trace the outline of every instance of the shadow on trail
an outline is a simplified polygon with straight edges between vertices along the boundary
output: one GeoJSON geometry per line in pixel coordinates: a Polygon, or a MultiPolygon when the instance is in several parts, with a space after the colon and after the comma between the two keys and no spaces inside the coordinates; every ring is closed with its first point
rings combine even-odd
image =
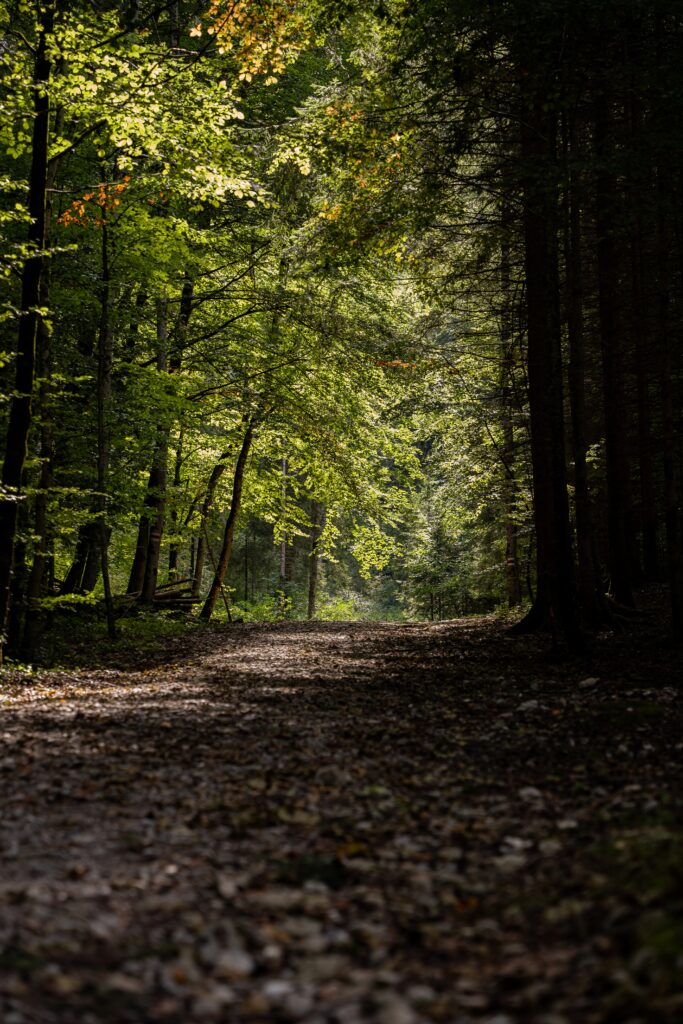
{"type": "MultiPolygon", "coordinates": [[[[0,765],[5,783],[0,848],[0,1013],[15,1024],[89,1024],[301,1021],[305,1024],[417,1024],[442,1021],[568,1022],[605,1019],[620,1005],[633,1021],[673,1021],[674,961],[663,954],[640,982],[644,1009],[636,1007],[622,974],[643,943],[640,912],[631,895],[632,865],[676,863],[681,707],[674,690],[630,691],[619,681],[577,679],[575,668],[546,668],[527,644],[509,643],[493,620],[443,624],[321,623],[243,624],[201,631],[132,668],[45,674],[3,706],[0,765]]],[[[665,916],[676,902],[663,872],[649,910],[665,916]]]]}

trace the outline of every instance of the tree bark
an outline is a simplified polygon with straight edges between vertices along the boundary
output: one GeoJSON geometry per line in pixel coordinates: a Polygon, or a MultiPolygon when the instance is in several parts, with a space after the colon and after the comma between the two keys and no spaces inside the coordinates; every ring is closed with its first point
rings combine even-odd
{"type": "MultiPolygon", "coordinates": [[[[166,509],[169,433],[168,427],[164,425],[158,428],[154,459],[150,477],[150,483],[147,504],[151,512],[148,543],[145,561],[145,568],[140,599],[143,604],[152,605],[157,584],[159,563],[166,509]]],[[[167,350],[168,342],[167,319],[168,304],[166,296],[162,296],[157,302],[157,368],[161,373],[167,370],[167,350]]]]}
{"type": "Polygon", "coordinates": [[[545,90],[522,83],[524,106],[521,118],[521,150],[524,167],[523,188],[523,215],[528,331],[528,368],[535,534],[537,543],[537,592],[534,606],[517,631],[547,623],[552,629],[556,642],[561,636],[571,649],[580,648],[581,642],[576,602],[567,487],[563,409],[563,385],[557,253],[557,210],[555,146],[556,128],[554,116],[546,110],[545,90]]]}
{"type": "Polygon", "coordinates": [[[571,446],[574,469],[574,490],[578,568],[578,587],[582,619],[589,626],[597,625],[604,615],[600,594],[599,572],[595,553],[594,528],[588,479],[586,427],[584,305],[584,295],[581,246],[582,224],[578,174],[573,162],[577,148],[576,127],[572,123],[567,133],[565,148],[567,182],[564,233],[566,286],[566,320],[569,355],[568,377],[571,420],[571,446]]]}
{"type": "Polygon", "coordinates": [[[90,538],[89,534],[90,524],[83,524],[79,527],[73,560],[61,587],[60,594],[77,593],[81,591],[83,578],[90,544],[90,538]]]}
{"type": "Polygon", "coordinates": [[[150,520],[146,510],[150,503],[154,478],[152,469],[148,482],[145,503],[145,509],[140,518],[138,529],[135,551],[127,588],[127,594],[137,594],[141,592],[144,580],[146,560],[149,543],[150,520]]]}
{"type": "MultiPolygon", "coordinates": [[[[280,542],[279,577],[279,589],[278,593],[279,609],[281,617],[285,618],[287,614],[287,600],[289,588],[289,579],[288,572],[291,576],[291,567],[288,563],[287,552],[287,533],[283,532],[280,542]]],[[[285,511],[287,495],[288,461],[284,457],[281,462],[281,470],[282,480],[281,489],[282,493],[283,515],[285,511]]]]}
{"type": "Polygon", "coordinates": [[[503,465],[503,498],[506,546],[505,559],[506,588],[509,609],[521,605],[521,584],[519,566],[518,526],[516,516],[517,487],[514,468],[515,450],[513,420],[513,401],[512,376],[514,369],[510,276],[510,240],[511,220],[509,203],[504,202],[501,214],[501,270],[500,275],[501,297],[500,336],[501,348],[501,394],[503,441],[502,457],[503,465]]]}
{"type": "MultiPolygon", "coordinates": [[[[152,604],[157,582],[165,514],[170,426],[160,424],[157,429],[157,436],[143,512],[139,522],[135,553],[127,589],[128,594],[140,593],[142,603],[152,604]]],[[[169,354],[167,315],[169,306],[165,298],[157,300],[157,368],[174,374],[181,368],[182,358],[193,301],[193,285],[190,276],[186,273],[181,296],[178,319],[169,354]]]]}
{"type": "Polygon", "coordinates": [[[644,578],[651,583],[660,578],[656,487],[653,458],[654,453],[651,399],[650,391],[653,380],[650,352],[652,336],[648,326],[645,307],[644,233],[642,208],[647,193],[648,177],[639,169],[644,159],[642,148],[643,120],[640,100],[632,86],[628,106],[631,146],[631,161],[638,169],[631,171],[629,197],[633,215],[630,219],[631,307],[631,324],[634,342],[637,397],[638,455],[640,494],[640,527],[642,543],[642,568],[644,578]]]}
{"type": "MultiPolygon", "coordinates": [[[[54,458],[54,425],[51,395],[52,361],[52,327],[42,315],[38,320],[36,335],[36,370],[39,381],[38,402],[40,426],[40,440],[39,445],[41,464],[40,475],[34,510],[34,530],[35,538],[32,563],[26,587],[26,614],[21,645],[22,660],[31,661],[37,644],[43,617],[37,604],[45,589],[45,579],[53,560],[48,512],[49,494],[53,484],[54,458]]],[[[61,161],[56,157],[48,162],[45,210],[45,250],[50,246],[52,215],[52,194],[61,161]]],[[[52,261],[47,261],[41,280],[40,291],[40,306],[45,309],[49,305],[52,261]]],[[[54,117],[54,134],[59,135],[63,131],[64,109],[59,106],[54,117]]],[[[58,63],[55,73],[60,70],[58,63]]]]}
{"type": "MultiPolygon", "coordinates": [[[[213,503],[216,487],[227,466],[222,460],[213,469],[208,483],[207,488],[200,512],[199,534],[197,540],[193,577],[192,596],[196,597],[200,594],[204,570],[206,562],[206,533],[208,529],[208,519],[213,503]]],[[[227,458],[229,453],[225,453],[223,459],[227,458]]]]}
{"type": "Polygon", "coordinates": [[[253,439],[253,421],[250,417],[247,422],[247,426],[235,469],[233,484],[231,506],[227,517],[221,551],[211,587],[201,612],[201,619],[210,620],[214,610],[219,593],[222,587],[232,552],[235,530],[240,509],[245,469],[253,439]]]}
{"type": "Polygon", "coordinates": [[[617,181],[612,165],[611,112],[606,83],[602,83],[595,100],[594,141],[598,167],[595,196],[596,200],[597,259],[599,298],[599,316],[602,356],[607,502],[608,561],[611,595],[618,604],[633,607],[633,564],[635,545],[630,479],[629,448],[624,412],[626,408],[623,359],[623,346],[618,317],[619,290],[618,273],[619,258],[615,222],[617,207],[617,181]]]}
{"type": "Polygon", "coordinates": [[[108,555],[109,535],[106,519],[110,453],[108,419],[111,396],[111,382],[113,362],[113,327],[111,319],[111,281],[109,255],[109,232],[106,222],[102,227],[102,259],[101,312],[98,336],[97,439],[98,443],[96,519],[108,634],[111,639],[116,638],[115,614],[110,580],[108,555]]]}
{"type": "Polygon", "coordinates": [[[319,573],[319,543],[324,525],[324,507],[313,500],[312,505],[312,525],[310,539],[308,594],[307,618],[310,620],[315,618],[316,611],[319,573]]]}
{"type": "MultiPolygon", "coordinates": [[[[41,316],[38,326],[36,363],[40,382],[38,399],[40,411],[40,454],[41,462],[40,475],[34,510],[34,529],[35,537],[33,559],[26,586],[26,614],[21,649],[24,660],[31,662],[39,634],[41,617],[38,602],[43,593],[45,575],[50,552],[48,509],[49,492],[53,482],[54,428],[50,398],[51,358],[51,329],[41,316]]],[[[41,306],[46,306],[49,298],[49,279],[46,272],[42,291],[41,306]]]]}
{"type": "Polygon", "coordinates": [[[677,642],[683,641],[683,472],[680,455],[680,436],[676,421],[676,405],[674,397],[674,373],[681,368],[674,365],[671,314],[671,283],[670,279],[671,239],[669,212],[669,178],[668,167],[660,167],[658,174],[658,222],[657,233],[658,297],[656,318],[660,368],[660,388],[663,423],[662,447],[664,476],[664,514],[672,635],[677,642]]]}
{"type": "MultiPolygon", "coordinates": [[[[173,483],[173,499],[171,505],[171,527],[173,534],[177,534],[178,524],[178,499],[180,491],[183,460],[182,456],[183,440],[183,432],[181,427],[176,450],[173,483]]],[[[179,553],[179,542],[175,539],[170,543],[168,566],[169,580],[177,576],[179,553]]]]}
{"type": "Polygon", "coordinates": [[[33,122],[28,206],[31,220],[28,232],[29,255],[22,270],[21,292],[14,393],[11,400],[5,454],[2,470],[2,493],[0,497],[0,663],[8,611],[17,522],[17,508],[20,497],[32,412],[32,397],[34,381],[36,337],[45,270],[46,210],[50,113],[49,88],[52,66],[49,50],[49,37],[53,31],[54,7],[49,5],[44,12],[38,36],[32,79],[34,117],[33,122]]]}

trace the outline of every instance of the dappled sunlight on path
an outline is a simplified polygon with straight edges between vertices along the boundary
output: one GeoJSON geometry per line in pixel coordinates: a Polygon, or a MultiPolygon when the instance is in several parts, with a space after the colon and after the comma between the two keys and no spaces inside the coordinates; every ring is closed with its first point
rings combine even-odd
{"type": "MultiPolygon", "coordinates": [[[[198,632],[131,666],[8,677],[3,688],[0,766],[4,778],[1,844],[0,1007],[5,1024],[194,1021],[414,1024],[432,1021],[547,1022],[607,1019],[607,1007],[630,1005],[623,971],[644,943],[628,884],[629,854],[646,842],[649,857],[673,850],[681,834],[671,827],[680,780],[680,703],[674,690],[602,671],[545,665],[531,644],[507,640],[493,619],[436,624],[324,623],[241,624],[198,632]]],[[[638,980],[648,1007],[657,996],[659,1017],[631,1007],[629,1021],[675,1020],[673,984],[643,970],[638,980]]],[[[665,910],[668,880],[662,879],[651,911],[665,910]]]]}

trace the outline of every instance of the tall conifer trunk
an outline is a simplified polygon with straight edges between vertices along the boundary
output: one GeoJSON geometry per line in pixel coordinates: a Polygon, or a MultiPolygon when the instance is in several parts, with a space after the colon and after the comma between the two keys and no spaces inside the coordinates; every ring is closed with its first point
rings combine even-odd
{"type": "Polygon", "coordinates": [[[584,294],[581,245],[582,235],[581,198],[576,163],[578,146],[574,114],[570,114],[571,124],[566,131],[565,144],[565,157],[567,181],[564,230],[566,289],[566,322],[569,351],[568,379],[571,417],[571,446],[574,469],[574,493],[578,566],[578,585],[582,619],[587,625],[596,625],[604,615],[601,605],[599,574],[595,550],[593,517],[588,479],[586,425],[584,308],[584,294]]]}
{"type": "Polygon", "coordinates": [[[658,173],[657,263],[659,292],[656,316],[660,371],[660,389],[663,423],[662,445],[664,476],[664,514],[672,635],[679,643],[683,638],[683,468],[681,464],[680,437],[680,410],[676,409],[674,394],[675,374],[682,369],[674,360],[671,314],[671,233],[669,213],[670,192],[668,167],[660,167],[658,173]]]}
{"type": "Polygon", "coordinates": [[[516,518],[517,488],[514,463],[515,453],[513,418],[513,377],[514,367],[510,251],[511,213],[509,203],[504,201],[501,213],[501,270],[500,274],[501,294],[500,338],[501,342],[501,389],[503,448],[503,497],[506,542],[505,563],[508,606],[512,608],[519,606],[522,599],[519,560],[519,532],[516,518]]]}
{"type": "Polygon", "coordinates": [[[556,639],[563,638],[571,649],[581,645],[577,611],[567,489],[563,400],[563,384],[557,248],[557,170],[555,156],[556,123],[554,115],[548,111],[546,97],[548,83],[535,82],[530,74],[524,76],[522,84],[523,108],[521,112],[521,153],[524,166],[523,187],[523,219],[528,330],[528,367],[535,533],[537,544],[537,592],[534,606],[517,631],[547,622],[551,627],[556,639]]]}
{"type": "Polygon", "coordinates": [[[658,541],[657,505],[657,489],[655,484],[651,389],[653,381],[651,353],[652,335],[646,314],[643,207],[648,193],[649,175],[644,173],[645,155],[642,151],[643,120],[641,100],[632,84],[627,107],[630,137],[629,203],[632,211],[629,221],[630,231],[631,312],[630,319],[634,345],[637,404],[638,444],[638,460],[640,495],[639,521],[642,547],[642,570],[644,578],[651,583],[660,577],[658,541]]]}
{"type": "Polygon", "coordinates": [[[595,101],[594,143],[598,165],[595,188],[599,303],[599,318],[602,354],[603,391],[607,501],[608,561],[611,597],[622,606],[633,606],[633,572],[635,544],[629,465],[629,446],[625,416],[626,400],[623,358],[623,339],[620,334],[618,307],[619,299],[619,256],[616,233],[617,201],[617,183],[613,166],[612,111],[606,81],[601,81],[595,101]]]}

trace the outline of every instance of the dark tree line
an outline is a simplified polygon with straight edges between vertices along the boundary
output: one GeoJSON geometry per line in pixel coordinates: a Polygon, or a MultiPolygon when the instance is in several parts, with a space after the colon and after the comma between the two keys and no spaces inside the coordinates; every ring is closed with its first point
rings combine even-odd
{"type": "MultiPolygon", "coordinates": [[[[51,599],[102,591],[112,634],[116,599],[154,607],[161,587],[185,581],[184,601],[212,616],[237,549],[249,575],[248,536],[239,534],[245,502],[253,523],[269,524],[268,544],[305,552],[308,615],[317,610],[321,544],[335,530],[351,546],[364,528],[381,550],[378,507],[393,495],[416,449],[390,437],[402,387],[386,381],[423,358],[435,381],[459,344],[479,345],[492,368],[477,394],[459,393],[495,449],[500,482],[476,544],[502,548],[498,593],[512,608],[532,599],[517,631],[549,627],[558,642],[581,649],[586,630],[632,616],[642,584],[667,584],[675,637],[683,625],[683,436],[681,420],[683,289],[683,15],[671,0],[560,0],[471,0],[339,5],[313,0],[299,8],[312,23],[333,29],[328,50],[293,32],[304,55],[271,93],[240,62],[239,27],[222,50],[195,23],[210,16],[197,4],[68,5],[55,0],[37,11],[2,4],[2,95],[16,115],[4,134],[0,181],[8,202],[0,263],[7,282],[1,423],[4,441],[0,509],[0,632],[14,655],[33,656],[51,599]],[[372,253],[399,235],[404,246],[439,266],[409,284],[424,289],[448,328],[412,356],[391,272],[372,253]],[[293,467],[283,493],[280,468],[293,467]],[[388,416],[381,426],[373,410],[378,403],[388,416]],[[532,515],[521,506],[532,491],[532,515]]],[[[253,6],[249,40],[267,40],[288,21],[275,0],[253,6]]],[[[432,564],[420,566],[432,606],[449,532],[437,523],[432,564]]],[[[456,607],[478,607],[476,593],[456,607]]]]}
{"type": "MultiPolygon", "coordinates": [[[[493,5],[436,2],[408,4],[396,64],[412,103],[405,121],[420,133],[423,200],[437,210],[444,196],[468,189],[488,209],[493,197],[503,197],[498,227],[481,227],[500,238],[500,332],[506,338],[511,255],[519,270],[524,361],[528,384],[536,556],[535,602],[517,631],[545,624],[573,647],[581,644],[581,629],[631,613],[635,588],[648,581],[669,583],[673,633],[680,635],[683,623],[681,369],[683,219],[681,167],[683,136],[682,17],[671,3],[556,3],[521,0],[493,5]]],[[[520,583],[508,537],[509,593],[518,596],[520,583]]]]}

